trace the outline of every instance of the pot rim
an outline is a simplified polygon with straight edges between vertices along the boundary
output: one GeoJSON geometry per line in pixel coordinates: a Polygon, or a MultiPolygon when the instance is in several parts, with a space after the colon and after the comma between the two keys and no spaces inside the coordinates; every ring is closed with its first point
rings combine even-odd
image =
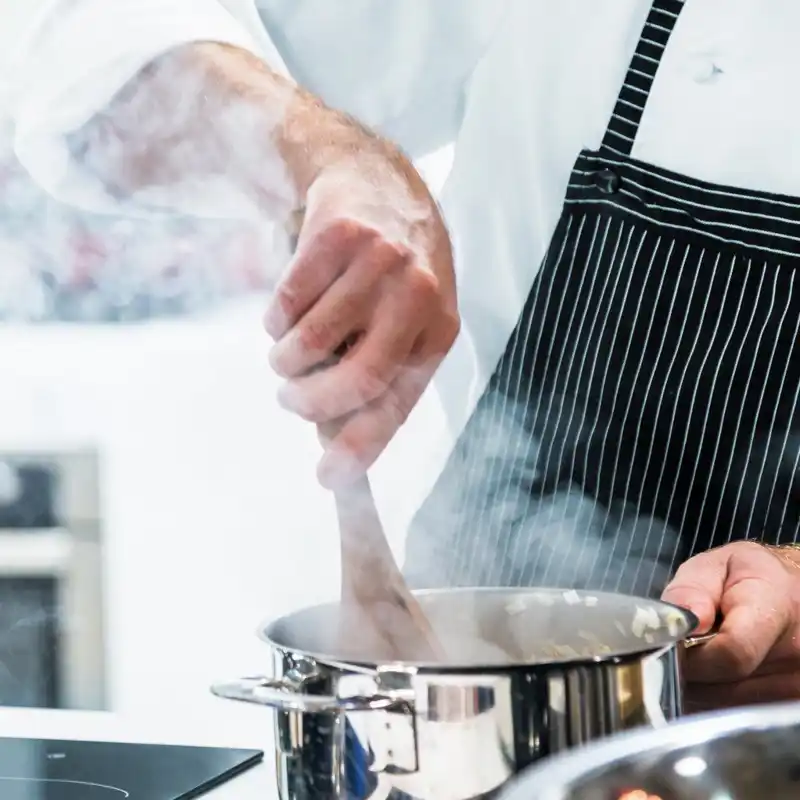
{"type": "Polygon", "coordinates": [[[471,674],[483,672],[505,672],[536,669],[544,670],[609,665],[617,666],[636,663],[644,659],[667,651],[689,638],[699,625],[699,619],[692,611],[668,602],[602,591],[572,590],[549,587],[516,588],[510,587],[460,587],[413,591],[420,597],[435,595],[463,593],[475,594],[484,593],[551,593],[561,595],[574,591],[578,594],[600,598],[605,597],[626,598],[633,604],[647,604],[664,609],[670,608],[680,613],[686,621],[687,631],[674,637],[665,636],[658,644],[648,645],[642,640],[642,647],[621,648],[615,652],[590,656],[580,655],[509,663],[473,662],[463,664],[420,661],[374,661],[341,659],[332,654],[298,648],[276,641],[269,632],[282,622],[287,621],[295,614],[338,605],[335,601],[308,606],[259,624],[256,633],[259,639],[281,653],[348,670],[372,671],[394,669],[419,673],[456,673],[471,674]]]}
{"type": "Polygon", "coordinates": [[[683,749],[705,744],[715,739],[740,732],[800,726],[800,701],[766,704],[752,708],[700,714],[655,730],[641,729],[618,734],[610,738],[585,745],[578,750],[554,756],[542,765],[532,767],[520,774],[509,787],[505,800],[528,800],[531,796],[530,785],[536,785],[536,797],[540,800],[566,800],[568,791],[575,788],[575,782],[590,777],[637,755],[647,756],[655,752],[668,752],[676,748],[683,749]]]}

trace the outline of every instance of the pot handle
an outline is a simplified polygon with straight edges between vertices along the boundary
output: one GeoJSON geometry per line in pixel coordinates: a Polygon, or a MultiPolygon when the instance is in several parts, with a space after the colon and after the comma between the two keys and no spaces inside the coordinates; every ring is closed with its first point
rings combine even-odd
{"type": "Polygon", "coordinates": [[[713,640],[719,633],[724,620],[722,614],[718,613],[714,622],[711,628],[706,634],[690,637],[684,640],[684,648],[690,648],[704,644],[713,640]]]}
{"type": "Polygon", "coordinates": [[[211,688],[212,693],[218,697],[266,706],[288,712],[317,713],[332,713],[378,711],[406,711],[410,708],[408,700],[397,696],[385,695],[338,697],[327,695],[314,695],[301,693],[296,682],[286,678],[272,678],[257,676],[224,683],[216,683],[211,688]]]}

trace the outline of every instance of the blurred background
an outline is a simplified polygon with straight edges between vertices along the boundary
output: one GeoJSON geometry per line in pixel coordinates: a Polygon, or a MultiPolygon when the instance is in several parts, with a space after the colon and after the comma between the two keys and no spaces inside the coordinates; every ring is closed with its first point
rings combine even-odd
{"type": "MultiPolygon", "coordinates": [[[[274,399],[277,383],[267,364],[268,341],[259,321],[266,301],[262,267],[269,245],[257,231],[229,222],[172,218],[151,221],[91,216],[58,205],[32,185],[9,151],[0,151],[0,654],[0,705],[146,712],[197,705],[213,679],[253,673],[268,667],[266,652],[254,634],[259,623],[303,605],[336,597],[339,584],[338,540],[332,501],[314,482],[318,450],[314,431],[279,409],[274,399]]],[[[435,394],[430,391],[374,470],[375,490],[386,526],[400,559],[405,527],[433,477],[443,425],[435,394]]],[[[434,189],[442,186],[452,155],[447,148],[419,164],[434,189]]]]}

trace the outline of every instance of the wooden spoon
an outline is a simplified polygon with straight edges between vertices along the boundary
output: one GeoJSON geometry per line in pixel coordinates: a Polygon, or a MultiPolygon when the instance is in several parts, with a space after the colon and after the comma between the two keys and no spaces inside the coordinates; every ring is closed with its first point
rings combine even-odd
{"type": "Polygon", "coordinates": [[[382,526],[368,479],[365,475],[354,484],[334,491],[340,530],[341,550],[341,606],[339,634],[339,644],[350,657],[372,660],[434,661],[444,660],[444,651],[419,603],[409,589],[397,565],[382,526]]]}
{"type": "MultiPolygon", "coordinates": [[[[353,485],[336,491],[335,496],[340,529],[341,553],[341,594],[338,645],[342,652],[361,660],[391,660],[444,661],[444,651],[419,603],[410,591],[396,563],[381,523],[368,479],[365,475],[353,485]]],[[[297,209],[291,215],[285,226],[292,252],[296,251],[306,209],[297,209]]],[[[328,362],[319,365],[316,369],[323,369],[339,362],[356,343],[358,337],[353,337],[342,344],[328,362]]],[[[318,426],[321,437],[331,439],[339,431],[334,422],[318,426]]]]}

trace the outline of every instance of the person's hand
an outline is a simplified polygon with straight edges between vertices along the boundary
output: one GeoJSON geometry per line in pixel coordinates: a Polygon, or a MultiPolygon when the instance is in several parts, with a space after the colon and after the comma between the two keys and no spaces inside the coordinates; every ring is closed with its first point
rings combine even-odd
{"type": "Polygon", "coordinates": [[[707,642],[686,650],[687,710],[697,711],[800,698],[800,570],[785,553],[751,542],[738,542],[694,556],[681,566],[662,596],[664,600],[693,611],[700,619],[698,634],[709,632],[719,612],[723,619],[718,635],[707,642]]]}
{"type": "Polygon", "coordinates": [[[267,313],[264,326],[276,342],[269,361],[286,382],[279,397],[284,406],[318,425],[331,422],[339,433],[330,442],[322,436],[326,451],[319,468],[320,481],[327,486],[354,481],[371,465],[410,412],[457,335],[459,324],[450,240],[436,204],[416,170],[396,147],[270,68],[253,53],[228,45],[201,42],[173,49],[150,64],[119,90],[106,107],[67,139],[72,159],[95,176],[111,196],[127,199],[156,190],[157,203],[186,202],[187,187],[201,187],[210,180],[210,195],[223,197],[269,221],[283,221],[298,207],[304,212],[296,253],[267,313]],[[341,359],[343,344],[350,346],[341,359]]]}
{"type": "Polygon", "coordinates": [[[405,162],[372,156],[320,174],[308,191],[295,254],[266,315],[265,327],[275,341],[269,363],[286,381],[278,397],[283,406],[307,420],[338,433],[332,440],[322,437],[325,451],[317,473],[322,484],[329,487],[355,480],[373,463],[412,409],[454,341],[459,328],[452,255],[448,236],[437,207],[418,175],[405,162]],[[340,359],[342,345],[351,345],[340,359]]]}

